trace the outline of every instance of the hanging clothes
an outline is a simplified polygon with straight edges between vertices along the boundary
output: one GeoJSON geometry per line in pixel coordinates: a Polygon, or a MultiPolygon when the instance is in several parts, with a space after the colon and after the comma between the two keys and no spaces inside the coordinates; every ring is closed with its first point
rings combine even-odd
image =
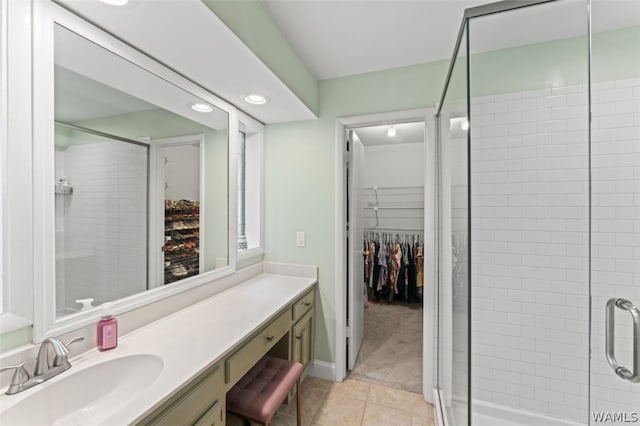
{"type": "Polygon", "coordinates": [[[379,302],[382,298],[391,303],[398,301],[413,303],[418,303],[422,302],[423,262],[423,247],[420,243],[420,235],[414,235],[365,232],[363,243],[363,254],[365,266],[365,285],[367,289],[367,300],[379,302]]]}
{"type": "Polygon", "coordinates": [[[417,287],[419,288],[423,286],[424,279],[423,276],[423,256],[422,247],[418,245],[417,252],[417,287]]]}

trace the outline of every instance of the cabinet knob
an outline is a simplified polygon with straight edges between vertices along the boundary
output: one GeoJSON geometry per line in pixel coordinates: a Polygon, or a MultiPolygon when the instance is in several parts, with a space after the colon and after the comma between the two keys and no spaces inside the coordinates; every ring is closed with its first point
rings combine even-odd
{"type": "Polygon", "coordinates": [[[298,336],[296,336],[294,337],[298,340],[301,340],[302,339],[302,335],[298,336]]]}
{"type": "Polygon", "coordinates": [[[266,337],[267,342],[271,342],[274,338],[276,336],[270,336],[266,337]]]}
{"type": "Polygon", "coordinates": [[[309,302],[304,302],[303,305],[308,307],[309,306],[312,304],[309,302]]]}

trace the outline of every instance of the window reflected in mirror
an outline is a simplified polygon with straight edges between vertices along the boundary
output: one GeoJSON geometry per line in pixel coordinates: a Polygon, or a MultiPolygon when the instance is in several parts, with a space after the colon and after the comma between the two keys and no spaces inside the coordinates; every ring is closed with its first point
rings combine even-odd
{"type": "Polygon", "coordinates": [[[51,182],[55,192],[56,317],[66,316],[88,307],[116,300],[168,284],[175,285],[197,275],[228,265],[228,114],[205,101],[57,24],[55,34],[55,172],[51,182]]]}
{"type": "Polygon", "coordinates": [[[262,218],[261,214],[262,180],[262,148],[260,131],[254,130],[243,124],[237,136],[237,180],[238,220],[237,243],[238,252],[242,252],[261,247],[261,236],[262,218]]]}

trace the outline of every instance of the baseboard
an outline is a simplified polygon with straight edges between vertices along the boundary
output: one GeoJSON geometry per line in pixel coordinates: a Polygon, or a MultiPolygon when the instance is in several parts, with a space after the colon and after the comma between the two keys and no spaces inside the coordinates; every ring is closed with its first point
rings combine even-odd
{"type": "Polygon", "coordinates": [[[314,360],[311,366],[308,374],[315,377],[326,380],[331,381],[335,381],[335,364],[322,361],[318,360],[314,360]]]}
{"type": "Polygon", "coordinates": [[[436,387],[433,390],[434,402],[433,407],[435,426],[449,426],[447,420],[445,416],[443,416],[442,409],[443,405],[442,404],[442,396],[440,392],[436,387]]]}
{"type": "Polygon", "coordinates": [[[585,426],[585,424],[574,420],[560,418],[521,409],[517,409],[481,400],[474,400],[472,402],[473,416],[476,418],[472,421],[474,425],[489,426],[496,424],[506,424],[510,425],[515,424],[525,426],[533,426],[542,424],[546,426],[585,426]]]}

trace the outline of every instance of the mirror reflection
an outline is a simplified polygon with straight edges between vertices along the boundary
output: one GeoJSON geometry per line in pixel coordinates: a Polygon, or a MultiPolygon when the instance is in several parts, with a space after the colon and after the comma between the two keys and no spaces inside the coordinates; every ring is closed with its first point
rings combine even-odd
{"type": "Polygon", "coordinates": [[[203,100],[57,24],[55,34],[55,175],[52,182],[55,192],[56,298],[56,317],[62,316],[168,284],[178,283],[190,277],[228,265],[228,114],[203,100]]]}

